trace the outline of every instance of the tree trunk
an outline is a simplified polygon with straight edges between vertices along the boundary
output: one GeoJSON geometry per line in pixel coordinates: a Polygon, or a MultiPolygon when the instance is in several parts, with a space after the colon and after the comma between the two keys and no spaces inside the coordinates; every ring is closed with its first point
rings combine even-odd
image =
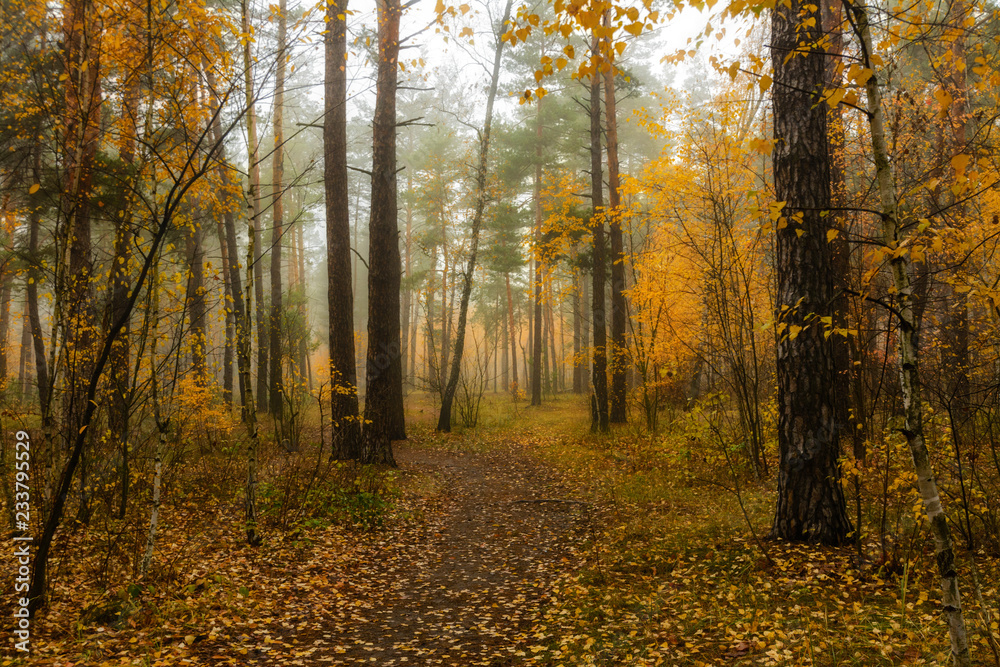
{"type": "MultiPolygon", "coordinates": [[[[259,244],[260,232],[260,190],[258,148],[256,132],[255,95],[253,86],[250,29],[248,0],[243,0],[241,7],[243,42],[243,58],[247,106],[246,119],[248,141],[250,182],[248,232],[246,263],[246,283],[244,321],[239,332],[238,355],[249,359],[252,339],[252,330],[250,304],[256,278],[256,297],[258,332],[258,372],[257,397],[263,397],[267,394],[266,373],[266,348],[264,344],[264,334],[261,327],[265,320],[263,316],[262,267],[259,244]],[[260,351],[265,355],[262,362],[260,351]]],[[[256,501],[257,473],[257,459],[259,438],[256,414],[257,410],[251,385],[248,362],[240,372],[245,390],[245,399],[242,415],[248,434],[247,461],[247,474],[244,495],[245,529],[248,544],[255,547],[262,542],[257,530],[256,501]]]]}
{"type": "MultiPolygon", "coordinates": [[[[831,174],[831,199],[834,209],[833,224],[836,234],[830,241],[835,292],[832,315],[832,328],[846,330],[850,329],[851,289],[851,269],[848,221],[844,212],[847,208],[844,163],[844,147],[846,143],[842,105],[831,108],[827,105],[828,123],[827,142],[831,174]]],[[[846,335],[834,333],[830,337],[833,349],[836,419],[840,433],[850,433],[854,457],[860,461],[866,456],[863,429],[857,428],[863,421],[863,411],[854,409],[857,404],[854,360],[855,340],[846,335]]],[[[841,0],[824,0],[821,7],[824,32],[829,35],[827,50],[828,56],[825,66],[827,88],[832,90],[841,86],[843,77],[837,66],[843,54],[842,12],[843,4],[841,0]]]]}
{"type": "Polygon", "coordinates": [[[6,388],[9,383],[7,383],[8,369],[9,336],[10,324],[10,305],[13,279],[13,275],[5,272],[2,279],[2,288],[0,288],[0,387],[6,388]]]}
{"type": "Polygon", "coordinates": [[[403,371],[403,386],[412,385],[412,378],[408,370],[409,363],[412,353],[410,333],[412,290],[413,286],[411,279],[412,275],[411,249],[412,239],[412,170],[407,169],[407,180],[406,215],[404,247],[404,269],[407,285],[402,294],[401,332],[403,345],[401,366],[403,371]]]}
{"type": "MultiPolygon", "coordinates": [[[[235,329],[233,303],[234,299],[230,274],[230,263],[225,224],[222,217],[216,216],[218,238],[220,245],[224,293],[223,307],[224,319],[223,383],[223,402],[231,409],[233,404],[233,373],[235,329]]],[[[232,218],[232,213],[224,214],[232,218]]],[[[220,166],[220,170],[224,170],[224,166],[220,166]]]]}
{"type": "Polygon", "coordinates": [[[196,221],[188,238],[187,255],[189,266],[189,277],[187,289],[187,308],[190,322],[189,337],[191,345],[192,369],[194,373],[196,387],[206,387],[208,383],[206,356],[205,318],[206,310],[204,280],[204,258],[202,238],[203,233],[200,221],[196,221]]]}
{"type": "MultiPolygon", "coordinates": [[[[909,446],[925,511],[930,522],[942,591],[942,611],[948,624],[953,662],[958,667],[970,667],[971,660],[962,608],[952,540],[948,523],[940,498],[924,437],[922,417],[923,404],[920,389],[918,348],[916,344],[917,328],[914,321],[912,286],[909,275],[909,254],[894,252],[889,264],[897,297],[897,336],[899,348],[899,367],[904,417],[903,433],[909,446]]],[[[901,227],[896,204],[897,198],[884,126],[881,93],[877,75],[872,75],[866,83],[869,122],[881,207],[883,242],[887,248],[899,248],[901,240],[901,227]]],[[[873,49],[866,6],[849,5],[853,19],[852,24],[859,38],[864,66],[875,70],[871,60],[873,49]]]]}
{"type": "Polygon", "coordinates": [[[436,384],[438,393],[443,395],[447,378],[446,375],[449,363],[450,339],[450,330],[449,326],[451,309],[453,308],[453,301],[449,304],[449,291],[448,287],[449,269],[449,255],[447,245],[447,228],[445,224],[445,217],[442,210],[441,220],[443,268],[442,272],[441,307],[441,333],[442,337],[441,348],[441,361],[437,373],[436,384]]]}
{"type": "Polygon", "coordinates": [[[27,303],[22,318],[22,331],[21,338],[18,371],[18,397],[23,400],[26,394],[25,389],[27,382],[28,365],[31,363],[31,334],[30,321],[27,303]]]}
{"type": "MultiPolygon", "coordinates": [[[[227,324],[227,336],[235,335],[239,389],[243,416],[245,422],[247,406],[252,399],[252,388],[250,384],[251,368],[251,335],[248,312],[249,304],[244,297],[236,233],[236,221],[231,206],[224,206],[222,220],[225,228],[220,230],[220,239],[225,249],[223,257],[232,303],[231,315],[227,319],[233,321],[235,332],[227,324]]],[[[213,136],[216,152],[218,174],[225,192],[232,193],[233,187],[230,179],[220,116],[218,110],[218,101],[215,96],[216,84],[214,74],[209,70],[206,75],[211,94],[210,101],[212,112],[213,136]]]]}
{"type": "Polygon", "coordinates": [[[578,394],[583,392],[583,376],[584,368],[581,358],[582,325],[581,318],[581,296],[580,292],[581,284],[577,276],[574,274],[572,301],[573,325],[573,369],[572,392],[578,394]]]}
{"type": "MultiPolygon", "coordinates": [[[[252,238],[249,245],[253,248],[252,260],[248,259],[248,290],[253,285],[253,302],[256,313],[257,335],[257,370],[256,397],[261,403],[268,394],[268,337],[267,316],[264,302],[261,221],[261,198],[259,144],[257,135],[256,94],[253,78],[253,60],[251,54],[250,22],[248,0],[241,0],[242,33],[247,36],[243,45],[243,62],[246,97],[246,125],[249,160],[249,191],[247,195],[250,205],[250,223],[252,238]]],[[[250,296],[246,300],[247,316],[251,313],[250,296]]],[[[250,334],[251,343],[254,337],[250,334]]]]}
{"type": "Polygon", "coordinates": [[[273,224],[272,231],[270,285],[271,296],[269,326],[269,412],[276,419],[281,419],[283,404],[283,381],[282,377],[283,357],[281,346],[282,330],[282,253],[284,226],[283,170],[284,152],[284,132],[283,128],[287,38],[287,11],[286,0],[280,0],[278,11],[278,42],[273,129],[274,145],[272,168],[272,206],[273,224]]]}
{"type": "Polygon", "coordinates": [[[517,397],[519,387],[518,382],[517,353],[517,339],[515,327],[514,308],[509,273],[505,273],[505,278],[508,313],[508,328],[510,343],[510,366],[512,374],[512,378],[509,388],[515,398],[517,397]]]}
{"type": "MultiPolygon", "coordinates": [[[[604,66],[605,103],[609,196],[608,219],[609,227],[611,278],[611,343],[608,348],[611,372],[610,408],[609,423],[623,423],[627,421],[626,409],[627,383],[626,372],[628,356],[625,337],[626,331],[627,307],[624,294],[625,286],[625,259],[623,249],[623,235],[621,225],[621,210],[615,87],[615,67],[613,61],[614,50],[609,40],[605,57],[613,60],[604,66]]],[[[611,15],[609,9],[604,16],[606,26],[610,25],[611,15]]]]}
{"type": "Polygon", "coordinates": [[[467,267],[464,273],[455,347],[449,378],[443,395],[437,430],[450,433],[452,404],[460,377],[469,304],[476,265],[480,231],[488,194],[486,181],[493,109],[498,85],[503,46],[503,41],[500,37],[508,21],[513,0],[506,0],[504,15],[497,29],[497,39],[491,81],[487,101],[484,129],[480,135],[480,153],[476,176],[476,206],[471,229],[470,252],[467,267]]]}
{"type": "MultiPolygon", "coordinates": [[[[605,254],[602,168],[600,87],[602,77],[596,68],[591,80],[590,119],[591,184],[592,214],[591,222],[593,250],[592,302],[593,352],[592,380],[594,393],[591,431],[607,432],[609,425],[606,346],[607,342],[605,308],[605,254]]],[[[599,45],[596,35],[592,42],[592,51],[597,52],[599,45]]]]}
{"type": "Polygon", "coordinates": [[[166,451],[166,439],[168,421],[162,418],[159,397],[159,382],[157,372],[157,354],[159,311],[159,282],[158,267],[154,265],[150,278],[150,287],[148,291],[149,332],[150,340],[150,367],[153,371],[150,380],[151,385],[150,389],[153,413],[159,435],[154,464],[154,473],[150,520],[144,557],[140,569],[140,578],[144,578],[148,573],[151,566],[159,520],[163,457],[166,451]]]}
{"type": "Polygon", "coordinates": [[[835,409],[833,354],[822,318],[831,316],[833,289],[831,249],[827,237],[830,202],[830,162],[827,147],[827,118],[822,96],[825,85],[824,58],[821,52],[795,52],[801,42],[811,46],[822,34],[821,25],[803,26],[801,17],[809,13],[798,0],[793,0],[790,7],[777,7],[772,16],[772,58],[774,69],[774,174],[777,199],[786,205],[777,226],[776,261],[778,284],[776,301],[779,339],[777,348],[779,473],[777,507],[772,533],[775,537],[837,545],[847,541],[851,528],[840,483],[839,440],[835,409]]]}
{"type": "MultiPolygon", "coordinates": [[[[66,373],[67,391],[64,398],[65,433],[72,434],[78,432],[85,409],[84,396],[93,365],[96,317],[92,299],[91,212],[91,194],[94,167],[100,136],[100,119],[102,103],[101,83],[99,74],[100,32],[94,30],[93,6],[90,0],[74,0],[65,6],[63,21],[63,53],[66,78],[64,83],[65,113],[63,193],[62,200],[64,225],[60,244],[64,255],[60,265],[62,280],[55,290],[65,298],[64,314],[66,373]]],[[[86,518],[87,504],[85,498],[81,508],[81,516],[86,518]]]]}
{"type": "Polygon", "coordinates": [[[376,106],[373,121],[373,149],[371,215],[370,219],[368,341],[366,364],[366,396],[361,459],[363,463],[395,465],[390,440],[399,437],[401,400],[400,300],[401,272],[397,220],[396,140],[396,96],[399,43],[400,0],[378,0],[378,49],[379,53],[376,106]]]}
{"type": "MultiPolygon", "coordinates": [[[[126,317],[121,337],[112,348],[109,373],[109,385],[107,389],[109,394],[108,425],[111,437],[115,440],[121,456],[121,491],[119,509],[119,518],[124,518],[127,508],[129,485],[129,416],[132,399],[130,382],[131,374],[130,323],[126,317]]],[[[133,233],[128,201],[122,201],[116,221],[115,245],[111,271],[111,298],[106,311],[102,329],[105,336],[112,323],[124,318],[130,288],[129,273],[133,233]]],[[[132,146],[122,152],[123,159],[130,165],[133,161],[132,146]]],[[[129,188],[133,187],[135,183],[130,183],[129,188]]]]}
{"type": "Polygon", "coordinates": [[[536,100],[535,153],[534,192],[533,196],[535,216],[534,233],[534,243],[535,265],[533,285],[532,348],[531,385],[531,406],[539,406],[542,402],[542,356],[544,342],[542,336],[542,261],[540,244],[541,238],[542,209],[541,204],[542,156],[542,141],[543,131],[541,114],[542,98],[536,100]]]}
{"type": "MultiPolygon", "coordinates": [[[[51,430],[51,388],[49,384],[48,366],[46,356],[44,333],[42,329],[38,303],[38,286],[43,277],[43,273],[39,253],[39,236],[41,217],[41,204],[33,201],[29,215],[29,229],[27,281],[26,290],[26,303],[31,331],[35,361],[36,381],[43,427],[47,440],[45,445],[51,449],[55,443],[47,441],[51,430]]],[[[36,144],[34,148],[33,163],[34,182],[41,182],[41,146],[36,144]]]]}
{"type": "Polygon", "coordinates": [[[591,284],[585,271],[580,270],[579,280],[582,285],[582,296],[580,304],[581,334],[581,393],[586,391],[588,386],[588,378],[590,374],[590,319],[587,315],[587,308],[591,301],[590,296],[591,284]]]}
{"type": "Polygon", "coordinates": [[[348,289],[352,279],[350,218],[348,184],[346,121],[347,78],[346,73],[346,22],[347,0],[341,0],[328,5],[326,17],[325,59],[324,175],[326,208],[329,324],[328,335],[331,388],[332,456],[337,459],[358,459],[360,455],[358,405],[354,327],[354,301],[352,289],[348,289]]]}

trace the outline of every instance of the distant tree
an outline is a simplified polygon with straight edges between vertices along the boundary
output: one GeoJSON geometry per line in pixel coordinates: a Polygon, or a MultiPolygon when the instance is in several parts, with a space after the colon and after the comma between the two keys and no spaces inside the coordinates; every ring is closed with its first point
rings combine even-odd
{"type": "Polygon", "coordinates": [[[510,16],[512,0],[507,0],[502,18],[496,32],[496,44],[490,84],[488,92],[484,126],[480,136],[479,158],[475,176],[475,210],[472,224],[469,257],[463,280],[455,349],[448,381],[444,391],[437,429],[444,432],[451,431],[451,409],[461,373],[469,305],[476,266],[479,238],[488,196],[487,183],[487,174],[494,104],[499,81],[504,42],[500,37],[510,16]]]}

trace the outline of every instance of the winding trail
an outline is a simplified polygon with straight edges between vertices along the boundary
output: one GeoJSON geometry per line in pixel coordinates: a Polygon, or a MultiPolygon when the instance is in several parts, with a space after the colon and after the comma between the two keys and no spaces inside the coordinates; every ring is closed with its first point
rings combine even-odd
{"type": "Polygon", "coordinates": [[[307,563],[288,570],[291,579],[282,578],[281,563],[261,565],[268,579],[286,586],[288,604],[278,619],[250,624],[245,633],[227,646],[206,646],[198,653],[207,658],[213,651],[217,660],[233,657],[233,649],[242,654],[244,664],[441,665],[517,665],[530,653],[530,628],[556,577],[578,565],[577,548],[588,532],[589,506],[565,497],[567,491],[551,470],[531,459],[515,444],[501,440],[484,453],[449,451],[400,442],[395,451],[405,486],[422,487],[422,491],[400,499],[405,512],[412,518],[371,533],[310,550],[307,563]]]}

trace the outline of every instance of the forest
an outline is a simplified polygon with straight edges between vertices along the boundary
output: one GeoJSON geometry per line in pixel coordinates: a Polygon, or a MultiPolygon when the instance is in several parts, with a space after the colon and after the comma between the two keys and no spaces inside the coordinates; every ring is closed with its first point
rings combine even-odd
{"type": "Polygon", "coordinates": [[[912,665],[1000,665],[1000,141],[1000,9],[989,0],[523,0],[319,2],[231,0],[0,0],[0,605],[1,665],[912,665]]]}

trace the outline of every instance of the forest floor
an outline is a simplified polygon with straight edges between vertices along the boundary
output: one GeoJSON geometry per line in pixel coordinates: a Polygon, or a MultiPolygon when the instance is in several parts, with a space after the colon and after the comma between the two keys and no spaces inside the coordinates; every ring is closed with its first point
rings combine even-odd
{"type": "MultiPolygon", "coordinates": [[[[134,563],[144,544],[142,527],[105,523],[66,531],[54,564],[53,602],[34,633],[35,651],[30,658],[0,657],[0,667],[11,665],[453,665],[949,665],[946,629],[937,611],[938,594],[930,539],[907,495],[898,503],[894,536],[883,546],[866,533],[860,549],[788,545],[764,539],[773,509],[773,482],[742,479],[738,486],[713,451],[711,439],[696,417],[678,413],[661,435],[650,436],[634,425],[601,437],[589,434],[585,400],[561,397],[535,409],[496,398],[485,405],[479,427],[445,435],[432,432],[434,405],[410,400],[410,440],[395,446],[398,470],[336,469],[334,476],[354,491],[336,497],[337,518],[297,515],[286,507],[281,485],[320,461],[309,448],[294,456],[272,453],[262,472],[263,546],[246,546],[232,489],[240,476],[221,477],[218,459],[199,474],[195,462],[168,497],[152,575],[130,579],[122,561],[134,563]]],[[[959,568],[976,665],[999,665],[998,627],[1000,561],[994,553],[960,551],[959,568]]],[[[863,494],[859,509],[871,521],[879,502],[863,494]]]]}

